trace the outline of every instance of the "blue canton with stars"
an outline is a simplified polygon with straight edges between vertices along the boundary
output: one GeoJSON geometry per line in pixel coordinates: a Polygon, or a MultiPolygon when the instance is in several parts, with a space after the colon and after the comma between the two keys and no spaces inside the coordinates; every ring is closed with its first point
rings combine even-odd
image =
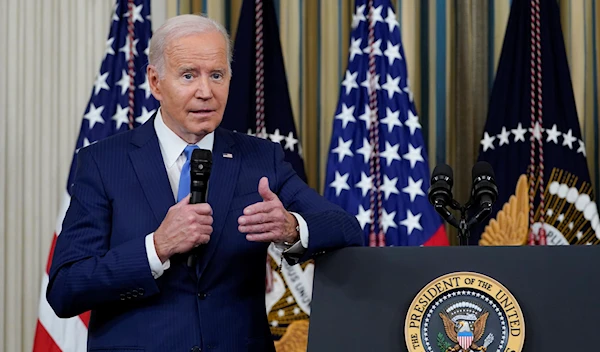
{"type": "MultiPolygon", "coordinates": [[[[128,60],[132,54],[134,58],[134,102],[133,115],[135,119],[134,127],[144,123],[155,113],[159,105],[158,101],[152,97],[146,73],[146,69],[148,62],[148,51],[151,35],[150,0],[136,0],[133,12],[134,30],[133,53],[130,52],[130,48],[128,36],[128,19],[129,15],[128,1],[115,2],[109,36],[106,45],[105,55],[91,93],[91,97],[86,108],[76,145],[75,156],[80,149],[112,135],[129,130],[129,97],[130,79],[128,73],[128,60]]],[[[76,168],[76,157],[74,157],[71,166],[68,185],[72,183],[76,168]]]]}
{"type": "MultiPolygon", "coordinates": [[[[423,136],[408,83],[407,70],[399,27],[393,7],[389,0],[374,0],[375,35],[373,49],[376,56],[376,82],[379,129],[379,148],[381,171],[382,217],[380,222],[386,237],[386,244],[395,246],[422,245],[434,235],[442,225],[441,219],[429,203],[426,195],[430,176],[423,136]]],[[[369,85],[368,8],[366,0],[356,0],[353,19],[348,66],[340,91],[329,152],[324,196],[356,216],[363,230],[368,244],[371,219],[370,195],[374,188],[369,165],[371,149],[369,139],[370,114],[369,103],[369,85]]],[[[378,224],[377,212],[375,207],[375,224],[378,224]]]]}

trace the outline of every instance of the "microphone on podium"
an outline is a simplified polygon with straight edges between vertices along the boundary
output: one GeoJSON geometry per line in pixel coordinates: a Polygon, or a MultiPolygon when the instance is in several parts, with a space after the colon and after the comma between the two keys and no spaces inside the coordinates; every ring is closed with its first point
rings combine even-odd
{"type": "Polygon", "coordinates": [[[428,194],[428,199],[438,213],[451,225],[459,230],[458,235],[460,245],[468,245],[469,230],[476,224],[481,222],[491,214],[493,203],[497,200],[498,192],[493,169],[489,163],[481,161],[474,165],[472,169],[472,188],[469,201],[463,206],[453,198],[452,192],[453,182],[453,171],[451,167],[445,164],[441,164],[436,167],[432,173],[431,184],[428,194]],[[460,211],[460,220],[457,220],[448,208],[460,211]],[[475,215],[468,219],[467,214],[468,210],[477,208],[475,215]]]}

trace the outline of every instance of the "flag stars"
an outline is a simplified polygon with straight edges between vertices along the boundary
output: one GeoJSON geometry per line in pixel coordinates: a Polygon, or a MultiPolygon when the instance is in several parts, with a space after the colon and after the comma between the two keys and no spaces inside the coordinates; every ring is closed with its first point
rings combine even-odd
{"type": "Polygon", "coordinates": [[[393,128],[396,126],[400,127],[403,125],[402,124],[399,119],[400,111],[401,110],[398,110],[394,112],[388,107],[386,107],[386,117],[383,119],[381,119],[381,123],[386,124],[388,128],[388,133],[392,133],[393,128]]]}
{"type": "Polygon", "coordinates": [[[356,122],[356,120],[354,116],[353,117],[355,108],[354,106],[347,107],[346,104],[342,104],[342,111],[334,118],[342,120],[342,127],[346,129],[348,122],[356,122]]]}
{"type": "Polygon", "coordinates": [[[285,145],[284,149],[289,150],[293,152],[294,150],[294,146],[298,143],[298,139],[294,138],[294,135],[292,131],[290,131],[288,135],[288,136],[285,137],[285,145]]]}
{"type": "Polygon", "coordinates": [[[484,137],[480,142],[480,143],[483,147],[483,151],[485,152],[489,149],[494,149],[494,144],[493,146],[494,140],[497,138],[494,136],[490,136],[487,131],[484,133],[484,137]]]}
{"type": "Polygon", "coordinates": [[[546,215],[549,217],[553,216],[554,212],[553,213],[553,209],[549,208],[546,212],[546,215]]]}
{"type": "Polygon", "coordinates": [[[409,127],[411,135],[414,135],[414,133],[417,129],[421,129],[421,125],[420,124],[417,116],[409,109],[408,112],[408,118],[406,122],[405,120],[405,125],[409,127]]]}
{"type": "Polygon", "coordinates": [[[296,315],[300,314],[301,311],[299,307],[295,307],[293,310],[294,315],[296,315]]]}
{"type": "Polygon", "coordinates": [[[392,33],[396,27],[399,27],[399,24],[395,14],[391,7],[388,7],[387,16],[384,21],[388,24],[389,32],[392,33]]]}
{"type": "Polygon", "coordinates": [[[338,137],[338,146],[334,149],[332,149],[332,153],[334,153],[338,154],[338,162],[339,160],[340,164],[346,155],[350,157],[354,156],[353,155],[352,151],[350,151],[353,139],[347,140],[349,141],[344,142],[342,137],[338,137]]]}
{"type": "Polygon", "coordinates": [[[106,43],[106,55],[115,55],[115,53],[113,47],[112,48],[114,41],[115,37],[112,37],[108,39],[106,43]]]}
{"type": "Polygon", "coordinates": [[[528,130],[532,135],[532,137],[539,141],[540,140],[542,139],[542,135],[544,131],[544,130],[541,125],[537,122],[535,122],[533,130],[532,128],[528,128],[528,130]]]}
{"type": "Polygon", "coordinates": [[[139,21],[139,22],[143,23],[144,21],[144,19],[141,13],[143,9],[143,5],[141,4],[142,5],[134,6],[133,11],[133,21],[134,23],[139,21]]]}
{"type": "Polygon", "coordinates": [[[353,15],[352,24],[352,28],[357,28],[361,21],[366,21],[366,16],[365,18],[364,12],[366,7],[366,3],[362,5],[357,7],[357,12],[353,15]]]}
{"type": "Polygon", "coordinates": [[[116,130],[118,130],[121,128],[122,124],[127,124],[129,123],[128,116],[129,111],[129,107],[124,108],[117,104],[117,109],[116,113],[112,116],[112,121],[113,119],[116,123],[116,130]]]}
{"type": "Polygon", "coordinates": [[[570,149],[573,149],[573,142],[574,142],[578,139],[572,135],[572,131],[570,128],[567,133],[563,133],[563,137],[564,139],[562,144],[563,146],[567,146],[567,144],[570,149]]]}
{"type": "Polygon", "coordinates": [[[423,180],[421,179],[414,181],[412,177],[410,176],[409,175],[408,182],[408,186],[402,189],[403,192],[408,194],[411,202],[414,202],[417,196],[425,196],[425,194],[422,189],[423,180]]]}
{"type": "MultiPolygon", "coordinates": [[[[501,146],[505,144],[509,144],[510,142],[509,140],[510,132],[505,129],[507,128],[503,126],[502,129],[501,133],[497,135],[497,136],[499,140],[499,145],[501,146]]],[[[493,150],[493,147],[492,148],[493,150]]]]}
{"type": "Polygon", "coordinates": [[[89,129],[93,129],[93,128],[96,123],[100,123],[104,124],[105,122],[101,115],[104,109],[104,105],[97,108],[95,106],[92,102],[89,109],[89,111],[84,115],[84,119],[87,119],[89,122],[89,129]]]}
{"type": "Polygon", "coordinates": [[[557,218],[556,220],[560,223],[562,223],[563,222],[565,218],[564,214],[560,214],[557,218]]]}
{"type": "Polygon", "coordinates": [[[388,41],[388,44],[386,49],[384,52],[385,55],[388,59],[389,65],[392,66],[393,64],[395,59],[402,60],[402,57],[400,53],[400,44],[395,45],[392,45],[392,43],[388,41]]]}
{"type": "Polygon", "coordinates": [[[372,51],[374,55],[380,56],[384,55],[383,54],[380,47],[381,47],[382,40],[380,39],[376,41],[370,46],[368,45],[363,49],[363,53],[367,54],[368,55],[372,51]]]}
{"type": "Polygon", "coordinates": [[[369,209],[365,210],[359,203],[358,214],[355,216],[358,221],[362,229],[364,230],[365,226],[371,222],[371,209],[369,209]]]}
{"type": "Polygon", "coordinates": [[[345,88],[345,92],[347,96],[350,93],[353,88],[357,88],[358,89],[357,79],[358,75],[358,72],[352,73],[348,70],[347,70],[345,74],[345,78],[342,82],[342,84],[345,88]]]}
{"type": "Polygon", "coordinates": [[[142,106],[142,111],[141,115],[135,118],[135,121],[140,124],[142,124],[149,120],[156,111],[156,109],[150,110],[149,112],[145,106],[142,106]]]}
{"type": "Polygon", "coordinates": [[[384,20],[381,14],[383,9],[383,5],[381,5],[375,8],[371,8],[372,12],[372,18],[374,26],[377,22],[384,22],[384,20]]]}
{"type": "Polygon", "coordinates": [[[546,129],[545,131],[547,135],[546,143],[551,141],[555,143],[556,144],[558,144],[558,138],[562,133],[557,130],[557,126],[555,123],[551,129],[546,129]]]}
{"type": "Polygon", "coordinates": [[[349,173],[342,175],[337,171],[335,171],[335,178],[333,182],[331,182],[329,186],[335,188],[336,194],[339,198],[339,196],[343,190],[350,190],[350,188],[347,182],[348,181],[349,173]]]}
{"type": "Polygon", "coordinates": [[[373,187],[372,176],[368,176],[363,172],[361,172],[361,181],[355,184],[355,187],[360,188],[361,190],[362,197],[365,197],[368,193],[373,187]]]}
{"type": "Polygon", "coordinates": [[[412,213],[410,209],[407,209],[406,218],[406,219],[401,221],[400,223],[401,225],[406,227],[408,235],[410,236],[415,229],[420,230],[422,231],[423,229],[420,223],[420,219],[422,215],[422,214],[419,213],[415,215],[412,213]]]}
{"type": "MultiPolygon", "coordinates": [[[[130,58],[131,53],[129,36],[126,36],[126,42],[123,47],[119,48],[119,52],[124,52],[125,54],[125,59],[127,62],[130,58]]],[[[134,56],[138,56],[137,47],[137,45],[139,41],[139,39],[135,39],[133,43],[133,52],[134,56]]]]}
{"type": "Polygon", "coordinates": [[[584,232],[580,231],[576,234],[577,239],[580,240],[583,238],[583,233],[584,232]]]}
{"type": "Polygon", "coordinates": [[[382,88],[386,90],[388,93],[388,98],[391,99],[394,95],[394,93],[402,94],[402,92],[400,89],[400,82],[401,78],[399,75],[398,77],[394,79],[390,74],[386,74],[386,81],[382,86],[382,88]]]}
{"type": "Polygon", "coordinates": [[[355,56],[358,55],[362,55],[362,49],[360,48],[362,43],[362,38],[358,38],[356,39],[352,38],[351,41],[351,45],[349,51],[350,57],[350,61],[353,61],[355,56]]]}
{"type": "Polygon", "coordinates": [[[416,148],[412,146],[409,142],[408,146],[409,150],[405,155],[404,153],[403,158],[410,161],[411,168],[412,170],[415,166],[417,162],[424,162],[424,160],[421,154],[422,149],[422,145],[416,148]]]}
{"type": "Polygon", "coordinates": [[[109,75],[109,72],[105,72],[104,74],[99,74],[96,79],[94,85],[94,94],[96,95],[103,89],[107,90],[109,92],[110,88],[106,81],[109,75]]]}
{"type": "Polygon", "coordinates": [[[577,148],[577,153],[582,153],[585,158],[586,154],[586,151],[584,142],[582,140],[578,140],[579,146],[578,150],[577,148]]]}
{"type": "Polygon", "coordinates": [[[122,74],[121,78],[116,84],[121,87],[121,95],[123,95],[128,91],[130,84],[130,78],[125,70],[122,70],[122,74]]]}
{"type": "Polygon", "coordinates": [[[391,179],[385,174],[383,174],[384,181],[380,188],[381,191],[384,192],[386,202],[389,198],[391,194],[399,194],[399,191],[396,185],[397,185],[398,177],[391,179]]]}
{"type": "Polygon", "coordinates": [[[363,146],[359,149],[356,150],[357,153],[363,155],[364,161],[364,163],[368,163],[371,156],[371,152],[372,150],[371,146],[369,142],[365,137],[363,140],[363,146]]]}
{"type": "Polygon", "coordinates": [[[372,111],[369,106],[370,105],[366,104],[364,113],[362,114],[358,117],[360,121],[361,120],[364,121],[366,125],[366,130],[369,131],[370,129],[371,119],[371,115],[372,111]]]}
{"type": "Polygon", "coordinates": [[[138,88],[143,89],[145,93],[145,98],[147,99],[149,98],[151,94],[151,90],[149,85],[148,78],[147,74],[144,75],[145,80],[143,84],[139,85],[138,88]]]}
{"type": "Polygon", "coordinates": [[[285,136],[281,135],[279,129],[276,129],[273,134],[269,134],[269,138],[272,142],[280,144],[285,138],[285,136]]]}
{"type": "Polygon", "coordinates": [[[396,211],[394,211],[390,213],[387,212],[385,208],[382,209],[381,225],[383,229],[383,232],[387,234],[387,232],[390,227],[393,228],[397,228],[397,225],[394,219],[396,215],[396,211]]]}
{"type": "Polygon", "coordinates": [[[527,130],[523,128],[521,123],[519,123],[516,129],[512,129],[511,131],[514,135],[514,142],[522,141],[525,142],[525,137],[524,137],[527,130]]]}
{"type": "Polygon", "coordinates": [[[379,156],[386,159],[386,163],[388,167],[391,165],[394,160],[396,160],[400,161],[401,159],[398,153],[398,148],[399,150],[400,145],[399,143],[393,146],[387,141],[385,141],[385,149],[382,153],[381,151],[379,156]]]}
{"type": "MultiPolygon", "coordinates": [[[[361,82],[361,86],[366,88],[368,93],[370,94],[372,90],[371,87],[371,73],[367,71],[365,81],[361,82]]],[[[374,80],[374,85],[376,90],[380,90],[381,88],[380,84],[379,83],[380,75],[376,73],[374,80]]]]}

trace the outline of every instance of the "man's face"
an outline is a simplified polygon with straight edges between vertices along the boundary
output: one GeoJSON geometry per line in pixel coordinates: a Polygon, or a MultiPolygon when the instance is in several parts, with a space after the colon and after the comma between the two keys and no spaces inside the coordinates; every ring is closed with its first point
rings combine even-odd
{"type": "Polygon", "coordinates": [[[159,78],[158,73],[153,66],[148,66],[148,76],[153,95],[161,104],[161,111],[165,124],[189,144],[195,144],[207,134],[213,132],[221,122],[227,102],[230,82],[230,73],[228,69],[227,48],[225,40],[220,32],[212,31],[204,33],[187,36],[172,41],[165,49],[165,70],[163,78],[159,78]]]}

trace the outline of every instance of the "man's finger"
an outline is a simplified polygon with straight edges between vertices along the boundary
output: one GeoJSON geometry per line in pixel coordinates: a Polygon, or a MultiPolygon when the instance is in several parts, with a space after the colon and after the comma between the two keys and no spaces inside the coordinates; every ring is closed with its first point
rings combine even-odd
{"type": "Polygon", "coordinates": [[[238,226],[239,233],[252,234],[265,233],[272,230],[276,227],[276,225],[272,223],[266,223],[264,224],[242,225],[238,226]]]}
{"type": "Polygon", "coordinates": [[[194,212],[200,215],[212,215],[212,207],[207,203],[196,203],[198,204],[193,204],[189,205],[194,212]]]}
{"type": "Polygon", "coordinates": [[[189,204],[190,198],[191,198],[191,194],[185,197],[177,203],[177,205],[182,206],[189,204]]]}
{"type": "Polygon", "coordinates": [[[260,212],[252,215],[244,215],[239,217],[237,222],[241,225],[250,225],[267,223],[271,221],[272,221],[272,219],[270,215],[269,217],[269,213],[264,212],[260,212]]]}
{"type": "Polygon", "coordinates": [[[277,195],[270,190],[269,186],[269,182],[267,177],[262,177],[259,182],[258,191],[264,201],[269,201],[273,200],[278,199],[277,195]]]}
{"type": "Polygon", "coordinates": [[[278,240],[274,234],[270,232],[266,232],[268,233],[258,233],[250,234],[246,235],[246,239],[249,241],[256,242],[273,242],[274,240],[278,240]]]}
{"type": "Polygon", "coordinates": [[[267,213],[271,211],[275,206],[273,203],[265,202],[259,202],[248,206],[244,209],[243,213],[245,216],[250,215],[261,213],[267,213]]]}

